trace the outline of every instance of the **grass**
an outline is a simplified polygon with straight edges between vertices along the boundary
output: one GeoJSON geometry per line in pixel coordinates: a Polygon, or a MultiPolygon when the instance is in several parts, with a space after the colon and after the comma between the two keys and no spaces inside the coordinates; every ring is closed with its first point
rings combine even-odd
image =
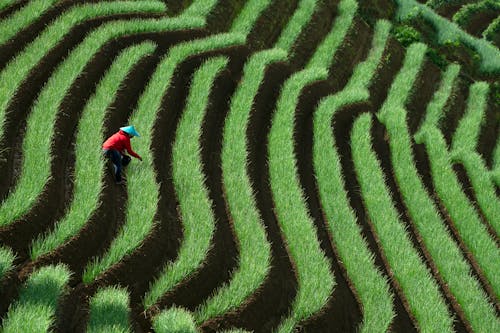
{"type": "MultiPolygon", "coordinates": [[[[385,115],[383,121],[388,133],[393,171],[405,204],[410,216],[420,235],[427,250],[436,266],[437,270],[462,309],[473,330],[479,332],[488,332],[498,330],[498,322],[493,309],[479,283],[472,275],[470,267],[439,215],[437,208],[428,194],[418,174],[412,154],[411,147],[412,143],[406,122],[407,113],[404,107],[404,97],[391,105],[384,105],[385,115]]],[[[431,118],[436,116],[436,111],[443,108],[450,96],[459,73],[459,65],[451,65],[444,74],[441,86],[428,106],[428,114],[431,118]]],[[[401,80],[394,83],[406,84],[408,80],[401,80]]]]}
{"type": "Polygon", "coordinates": [[[310,18],[317,2],[313,0],[305,0],[300,2],[298,8],[284,29],[277,44],[287,48],[283,49],[277,47],[254,54],[245,65],[243,78],[236,92],[231,101],[230,110],[226,119],[223,138],[222,161],[223,182],[230,213],[239,245],[239,267],[233,275],[231,281],[222,287],[211,297],[198,307],[195,313],[195,321],[199,323],[228,311],[238,306],[256,290],[266,277],[270,268],[270,245],[267,240],[261,218],[256,206],[247,170],[247,143],[244,135],[252,107],[253,101],[263,80],[266,67],[272,63],[286,60],[289,49],[298,36],[302,28],[310,18]]]}
{"type": "Polygon", "coordinates": [[[10,248],[5,247],[1,246],[3,247],[0,247],[0,280],[10,271],[14,268],[14,265],[15,255],[10,248]]]}
{"type": "Polygon", "coordinates": [[[367,101],[369,94],[367,88],[373,78],[376,69],[379,64],[389,36],[390,23],[386,21],[378,21],[376,27],[371,49],[368,58],[354,68],[354,73],[344,90],[336,94],[329,96],[321,101],[314,115],[313,160],[320,198],[325,214],[329,228],[330,234],[342,261],[362,303],[363,321],[360,327],[360,332],[386,332],[395,314],[393,309],[392,302],[393,297],[389,291],[389,285],[386,279],[375,265],[373,255],[370,251],[357,223],[355,214],[350,207],[342,174],[339,155],[335,148],[335,142],[331,130],[331,126],[333,115],[347,105],[358,102],[367,101]]]}
{"type": "Polygon", "coordinates": [[[486,73],[492,74],[496,74],[500,72],[500,50],[486,40],[480,38],[476,38],[461,29],[457,24],[442,17],[437,14],[429,7],[414,0],[396,0],[399,7],[397,16],[399,20],[404,20],[410,17],[420,15],[425,19],[433,24],[438,32],[438,42],[441,43],[459,41],[475,50],[481,56],[481,61],[480,70],[486,73]]]}
{"type": "Polygon", "coordinates": [[[414,247],[406,231],[405,227],[399,218],[398,213],[392,202],[389,191],[386,186],[379,162],[372,150],[370,133],[371,119],[371,114],[362,114],[355,122],[351,134],[352,156],[364,203],[370,219],[373,225],[373,231],[380,241],[383,254],[390,266],[390,271],[394,274],[394,278],[399,284],[408,303],[409,309],[416,319],[418,330],[424,332],[453,332],[453,319],[447,311],[447,307],[438,286],[414,247]]]}
{"type": "Polygon", "coordinates": [[[0,10],[6,9],[8,7],[14,4],[17,0],[0,0],[0,10]]]}
{"type": "MultiPolygon", "coordinates": [[[[241,45],[245,43],[246,37],[249,33],[252,26],[248,24],[239,25],[240,19],[238,16],[233,23],[230,33],[224,33],[180,44],[172,49],[159,66],[159,68],[150,82],[154,83],[148,89],[139,103],[140,109],[158,109],[162,100],[157,97],[162,95],[162,91],[166,90],[177,66],[189,57],[200,53],[232,46],[241,45]]],[[[181,246],[180,254],[175,262],[170,262],[165,266],[161,275],[150,287],[144,298],[144,307],[148,308],[154,304],[163,294],[173,287],[177,280],[187,277],[187,271],[196,269],[192,264],[197,261],[189,257],[189,249],[194,245],[191,240],[185,240],[181,246]]],[[[246,4],[240,14],[255,22],[259,15],[260,11],[264,10],[264,6],[256,4],[254,0],[246,4]],[[254,8],[250,14],[247,8],[254,8]]],[[[190,221],[183,220],[184,228],[189,228],[190,221]]],[[[134,180],[135,182],[141,183],[140,179],[134,180]]],[[[209,235],[202,235],[202,237],[212,237],[209,235]]],[[[129,198],[133,192],[129,190],[129,198]]],[[[143,218],[139,221],[143,225],[143,218]]]]}
{"type": "Polygon", "coordinates": [[[26,134],[23,141],[23,153],[24,157],[18,182],[14,189],[0,207],[0,225],[6,225],[17,219],[27,212],[37,200],[49,178],[51,157],[50,146],[54,132],[54,124],[59,107],[72,84],[91,60],[93,55],[107,42],[117,37],[144,32],[164,31],[182,29],[196,24],[200,20],[189,20],[173,18],[162,20],[136,20],[112,22],[91,33],[66,59],[55,71],[46,84],[37,99],[27,120],[26,134]]]}
{"type": "Polygon", "coordinates": [[[37,99],[28,118],[26,132],[23,142],[23,150],[24,156],[19,180],[14,190],[3,203],[0,209],[0,225],[5,225],[17,219],[27,212],[37,200],[50,176],[51,153],[50,149],[56,116],[64,97],[73,83],[85,67],[91,60],[93,55],[106,43],[113,39],[126,35],[142,33],[185,29],[193,24],[197,24],[198,20],[188,20],[181,18],[174,18],[161,20],[133,20],[112,22],[89,34],[55,71],[46,84],[37,99]]]}
{"type": "Polygon", "coordinates": [[[31,256],[33,260],[53,250],[64,243],[78,232],[90,218],[99,205],[99,197],[103,187],[104,168],[105,162],[100,151],[95,149],[103,141],[103,125],[106,112],[113,101],[122,83],[137,62],[154,51],[156,47],[152,42],[146,42],[126,49],[119,55],[98,85],[96,91],[84,108],[77,130],[76,144],[73,198],[64,216],[50,233],[41,236],[32,243],[31,256]]]}
{"type": "Polygon", "coordinates": [[[151,290],[146,294],[145,301],[147,306],[153,305],[167,291],[191,274],[201,265],[209,250],[215,227],[215,218],[212,211],[212,203],[204,183],[204,177],[202,168],[200,140],[203,120],[211,91],[208,87],[212,86],[217,76],[227,64],[228,59],[224,57],[220,57],[207,60],[195,73],[191,86],[186,106],[176,132],[176,137],[173,148],[173,167],[172,176],[174,185],[179,203],[181,217],[183,224],[184,239],[179,250],[177,260],[166,267],[162,275],[152,286],[151,290]]]}
{"type": "Polygon", "coordinates": [[[500,278],[497,273],[500,269],[500,264],[497,259],[500,254],[495,242],[491,238],[472,205],[464,193],[451,165],[452,161],[445,139],[438,127],[439,122],[443,115],[444,100],[429,107],[425,118],[420,128],[415,135],[415,143],[425,144],[430,163],[433,184],[436,192],[450,216],[457,231],[465,245],[470,251],[481,268],[486,278],[491,285],[497,298],[499,290],[500,278]]]}
{"type": "Polygon", "coordinates": [[[107,288],[98,290],[98,292],[90,299],[90,317],[87,326],[86,332],[91,333],[98,333],[102,332],[111,333],[128,333],[132,332],[129,320],[129,296],[126,290],[116,287],[107,287],[107,288]]]}
{"type": "Polygon", "coordinates": [[[477,82],[471,85],[468,100],[465,116],[460,121],[452,139],[451,156],[453,163],[460,163],[464,166],[473,187],[478,204],[487,219],[495,231],[497,235],[500,235],[500,201],[495,192],[495,186],[491,178],[484,160],[476,150],[482,125],[484,122],[484,116],[487,106],[489,87],[488,83],[484,82],[477,82]]]}
{"type": "Polygon", "coordinates": [[[498,297],[500,278],[496,272],[500,271],[499,263],[497,259],[500,255],[498,248],[479,218],[472,205],[462,191],[460,184],[451,166],[451,159],[446,147],[445,139],[439,129],[431,127],[423,128],[423,129],[415,139],[416,143],[423,143],[426,147],[430,162],[432,178],[435,189],[450,216],[454,226],[464,243],[472,254],[484,273],[484,275],[491,285],[495,293],[496,297],[498,297]]]}
{"type": "Polygon", "coordinates": [[[133,123],[143,134],[140,139],[134,143],[134,149],[142,154],[144,162],[138,167],[132,165],[128,168],[127,179],[128,202],[126,216],[126,222],[120,233],[115,239],[106,255],[101,259],[95,258],[94,262],[88,265],[84,274],[84,281],[90,282],[112,265],[137,248],[151,229],[153,225],[153,220],[158,201],[159,191],[155,178],[152,155],[150,151],[152,128],[160,107],[162,97],[168,86],[176,68],[179,64],[190,56],[199,53],[243,43],[244,37],[237,34],[221,34],[206,39],[183,43],[171,49],[168,55],[161,61],[149,83],[144,94],[140,98],[137,110],[133,113],[129,123],[133,123]]]}
{"type": "Polygon", "coordinates": [[[21,289],[19,295],[19,299],[10,307],[6,316],[3,321],[2,333],[35,332],[48,332],[55,322],[55,318],[58,301],[67,285],[70,277],[68,269],[63,265],[60,264],[56,266],[48,266],[41,268],[30,276],[21,289]]]}
{"type": "MultiPolygon", "coordinates": [[[[143,12],[159,13],[165,11],[165,6],[156,1],[114,1],[112,2],[103,2],[96,4],[85,4],[76,6],[59,17],[39,34],[37,38],[29,44],[13,59],[12,59],[0,73],[0,140],[2,140],[4,135],[5,119],[8,105],[15,96],[16,91],[29,74],[47,53],[57,45],[70,31],[75,26],[80,23],[99,17],[121,14],[127,14],[143,12]]],[[[0,225],[5,223],[0,220],[0,225]]]]}
{"type": "Polygon", "coordinates": [[[16,12],[12,15],[2,21],[0,27],[0,45],[6,42],[16,34],[20,31],[25,28],[35,20],[38,18],[54,4],[58,0],[35,0],[30,2],[25,6],[16,12]]]}
{"type": "Polygon", "coordinates": [[[497,18],[493,20],[487,28],[483,31],[482,35],[484,39],[491,41],[496,37],[494,36],[500,32],[500,17],[497,17],[497,18]]]}
{"type": "Polygon", "coordinates": [[[314,223],[308,212],[307,207],[297,174],[293,143],[293,135],[295,111],[301,91],[306,86],[316,81],[325,80],[334,55],[344,39],[351,25],[357,9],[357,2],[345,0],[339,3],[339,15],[334,22],[331,30],[318,47],[304,70],[296,73],[289,78],[284,84],[279,97],[276,110],[273,116],[272,124],[268,139],[268,151],[270,182],[275,208],[275,213],[297,271],[298,283],[297,294],[292,306],[290,316],[281,323],[278,329],[281,332],[289,332],[298,323],[319,311],[325,306],[335,285],[335,281],[330,269],[330,263],[320,248],[315,229],[314,223]]]}
{"type": "Polygon", "coordinates": [[[194,319],[191,313],[185,309],[173,307],[163,311],[158,316],[153,319],[153,328],[155,332],[160,333],[194,333],[198,332],[194,323],[194,319]]]}

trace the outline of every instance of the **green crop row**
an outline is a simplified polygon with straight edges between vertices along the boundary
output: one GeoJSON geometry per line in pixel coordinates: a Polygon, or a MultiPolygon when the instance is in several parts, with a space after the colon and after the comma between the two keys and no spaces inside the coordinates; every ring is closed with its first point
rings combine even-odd
{"type": "MultiPolygon", "coordinates": [[[[171,79],[177,66],[189,57],[208,51],[244,44],[246,37],[261,13],[269,3],[260,1],[248,1],[233,23],[230,32],[211,36],[206,38],[180,44],[172,49],[159,67],[151,81],[153,83],[144,95],[144,100],[140,100],[139,107],[151,109],[148,105],[153,105],[157,109],[161,100],[156,99],[160,91],[164,91],[170,84],[171,79]],[[253,24],[241,24],[245,20],[249,20],[253,24]]],[[[191,252],[194,247],[198,254],[204,256],[208,248],[202,249],[195,237],[208,237],[210,242],[212,235],[197,232],[198,235],[186,233],[186,229],[196,228],[197,223],[193,224],[192,216],[188,215],[183,220],[184,234],[187,238],[183,242],[176,261],[167,264],[161,275],[151,286],[144,298],[145,309],[151,307],[166,292],[196,269],[203,259],[196,260],[191,257],[191,252]]],[[[214,304],[213,308],[207,310],[218,312],[224,311],[225,304],[214,304]]],[[[202,105],[195,94],[192,107],[201,107],[202,105]]],[[[201,86],[192,92],[198,94],[204,93],[201,86]]],[[[173,164],[178,164],[181,169],[185,167],[173,157],[173,164]]]]}
{"type": "Polygon", "coordinates": [[[313,150],[314,168],[317,180],[320,198],[330,230],[330,234],[342,261],[362,303],[363,317],[361,332],[386,332],[394,315],[392,303],[392,296],[388,290],[388,282],[382,275],[375,265],[373,255],[370,251],[365,239],[361,236],[361,232],[354,213],[350,207],[346,192],[338,153],[335,148],[336,143],[331,131],[332,117],[344,106],[355,103],[366,101],[369,96],[368,87],[381,60],[389,35],[390,23],[386,21],[379,21],[376,25],[370,53],[365,61],[357,65],[351,78],[346,87],[343,91],[327,97],[321,101],[314,115],[314,129],[313,150]]]}
{"type": "Polygon", "coordinates": [[[0,10],[2,10],[10,6],[16,2],[18,0],[1,0],[0,3],[0,10]]]}
{"type": "Polygon", "coordinates": [[[160,279],[155,282],[151,290],[146,297],[146,304],[153,305],[164,293],[191,274],[201,265],[209,250],[215,227],[215,218],[212,211],[212,204],[205,186],[200,153],[200,141],[202,125],[211,90],[206,88],[212,86],[219,72],[223,70],[229,59],[222,57],[210,59],[199,68],[194,75],[185,109],[176,132],[176,138],[173,146],[172,161],[172,176],[179,204],[183,228],[184,238],[179,251],[177,261],[167,266],[160,279]]]}
{"type": "Polygon", "coordinates": [[[129,301],[129,296],[126,290],[116,287],[109,287],[98,290],[96,294],[90,299],[90,317],[87,326],[86,332],[91,333],[100,333],[104,332],[109,333],[128,333],[132,332],[129,321],[129,314],[130,310],[129,301]]]}
{"type": "Polygon", "coordinates": [[[490,41],[494,41],[492,40],[494,39],[496,34],[500,33],[500,16],[499,16],[491,22],[489,26],[484,30],[482,34],[484,38],[490,41]]]}
{"type": "Polygon", "coordinates": [[[286,60],[290,48],[310,18],[317,4],[317,0],[302,0],[294,14],[285,27],[274,49],[261,51],[251,57],[245,65],[243,77],[231,101],[230,110],[226,119],[223,138],[222,161],[223,182],[227,201],[239,246],[239,267],[233,274],[230,283],[221,288],[197,310],[195,316],[198,323],[228,311],[242,304],[244,300],[254,293],[267,276],[270,266],[270,247],[258,212],[255,203],[249,178],[247,172],[247,159],[246,136],[242,135],[246,130],[253,102],[264,76],[265,69],[270,63],[286,60]],[[278,45],[285,48],[281,50],[278,45]]]}
{"type": "Polygon", "coordinates": [[[56,70],[42,90],[27,120],[26,134],[23,143],[23,149],[24,157],[19,180],[14,190],[2,204],[0,212],[0,224],[5,225],[20,217],[34,204],[49,178],[51,159],[50,145],[53,137],[56,115],[65,95],[81,72],[91,60],[93,55],[106,43],[121,36],[138,33],[184,29],[199,22],[190,20],[173,18],[161,20],[137,20],[112,22],[91,33],[66,59],[56,70]]]}
{"type": "Polygon", "coordinates": [[[4,333],[35,332],[48,332],[55,322],[55,318],[58,301],[67,286],[70,276],[68,269],[63,265],[46,266],[31,274],[27,281],[23,286],[20,291],[18,300],[10,306],[7,314],[2,323],[3,326],[1,330],[4,333]]]}
{"type": "Polygon", "coordinates": [[[179,64],[190,56],[203,52],[222,48],[243,43],[245,39],[243,35],[230,33],[213,36],[206,39],[183,43],[171,49],[168,54],[158,67],[144,94],[140,99],[138,109],[132,116],[130,121],[145,134],[135,145],[138,151],[145,152],[144,159],[146,163],[139,168],[132,165],[129,169],[128,184],[129,199],[127,209],[127,220],[119,236],[114,240],[110,249],[104,258],[96,260],[88,266],[84,275],[84,280],[88,282],[138,247],[147,234],[151,230],[158,200],[158,185],[155,180],[150,149],[152,128],[157,112],[160,107],[161,97],[168,86],[175,70],[179,64]]]}
{"type": "Polygon", "coordinates": [[[441,295],[437,284],[423,262],[413,245],[393,203],[385,182],[381,167],[371,146],[370,125],[371,119],[370,114],[364,114],[355,121],[351,136],[352,156],[364,203],[370,219],[373,224],[373,231],[377,236],[380,242],[383,254],[390,266],[390,271],[400,287],[408,304],[409,311],[415,318],[417,328],[423,332],[453,332],[453,319],[448,312],[445,302],[441,295]]]}
{"type": "Polygon", "coordinates": [[[444,101],[442,105],[429,107],[425,120],[415,135],[415,141],[420,144],[425,144],[430,163],[433,185],[439,197],[450,216],[460,237],[472,254],[484,273],[484,275],[491,285],[497,298],[499,291],[500,283],[498,274],[496,274],[500,269],[499,262],[495,258],[499,257],[500,253],[494,241],[489,234],[474,208],[464,193],[452,168],[452,159],[443,135],[439,129],[438,124],[443,114],[444,101]]]}
{"type": "Polygon", "coordinates": [[[239,268],[233,275],[230,283],[220,289],[198,309],[195,315],[197,322],[202,322],[207,319],[228,311],[240,305],[261,285],[268,273],[270,266],[270,248],[253,195],[248,175],[246,170],[247,160],[246,137],[240,133],[246,133],[247,125],[255,96],[263,79],[265,70],[268,65],[274,62],[286,60],[292,44],[297,38],[299,33],[311,17],[317,4],[317,0],[302,0],[294,14],[284,29],[274,49],[261,51],[251,57],[245,65],[241,82],[232,99],[224,130],[222,152],[222,164],[223,180],[229,211],[233,220],[236,237],[239,244],[239,268]]]}
{"type": "MultiPolygon", "coordinates": [[[[409,214],[421,237],[423,242],[443,280],[462,308],[467,319],[475,331],[492,331],[497,324],[494,312],[478,282],[471,274],[471,268],[439,216],[438,210],[427,193],[416,168],[411,149],[412,142],[406,122],[407,114],[404,104],[404,98],[389,105],[384,105],[384,116],[381,120],[387,128],[394,174],[409,214]]],[[[440,89],[436,92],[427,109],[432,110],[427,113],[430,117],[436,116],[435,110],[443,108],[451,93],[453,84],[459,73],[459,65],[451,65],[445,73],[440,89]]]]}
{"type": "Polygon", "coordinates": [[[173,307],[163,311],[153,319],[153,328],[156,333],[194,333],[198,332],[192,314],[188,311],[182,308],[173,307]]]}
{"type": "Polygon", "coordinates": [[[453,5],[464,4],[470,0],[428,0],[425,4],[431,8],[436,9],[437,9],[446,5],[453,5]]]}
{"type": "Polygon", "coordinates": [[[499,276],[495,272],[499,271],[499,263],[497,259],[500,254],[498,248],[489,235],[485,227],[481,222],[479,217],[475,211],[473,206],[462,191],[460,184],[451,166],[451,159],[446,147],[445,139],[439,129],[432,127],[423,127],[423,131],[415,138],[416,142],[425,144],[429,158],[433,177],[433,183],[437,193],[442,201],[452,220],[454,225],[463,241],[475,258],[498,297],[499,283],[499,276]]]}
{"type": "MultiPolygon", "coordinates": [[[[55,71],[40,93],[32,109],[27,121],[26,135],[23,141],[23,152],[24,158],[18,183],[0,207],[0,225],[9,224],[27,212],[35,202],[48,180],[50,169],[50,146],[54,130],[55,118],[59,107],[66,93],[85,66],[102,45],[111,40],[122,35],[141,31],[134,22],[122,23],[112,23],[90,34],[55,71]]],[[[33,63],[39,60],[48,50],[40,45],[45,39],[46,34],[42,34],[21,54],[12,61],[0,75],[2,85],[9,87],[0,92],[0,100],[4,101],[4,106],[14,95],[14,89],[10,94],[5,92],[13,87],[17,87],[26,73],[33,68],[33,63]],[[40,47],[41,50],[33,47],[40,47]]],[[[158,22],[150,21],[150,24],[144,24],[144,31],[158,29],[158,22]]],[[[136,11],[142,9],[139,2],[134,6],[124,6],[119,10],[136,11]]],[[[174,21],[171,25],[181,25],[182,22],[174,21]]],[[[97,13],[105,8],[98,7],[97,13]]],[[[52,31],[49,26],[47,33],[52,31]]]]}
{"type": "Polygon", "coordinates": [[[486,218],[491,224],[498,236],[500,233],[500,202],[495,193],[495,188],[485,163],[481,156],[476,150],[482,125],[484,122],[484,116],[487,106],[489,86],[486,82],[475,82],[470,88],[466,113],[460,121],[452,139],[451,156],[453,162],[463,164],[467,172],[476,196],[477,201],[486,218]]]}
{"type": "Polygon", "coordinates": [[[20,31],[25,28],[35,20],[39,17],[53,5],[58,0],[35,0],[30,2],[24,7],[12,15],[2,21],[0,27],[0,45],[3,44],[20,31]]]}
{"type": "Polygon", "coordinates": [[[14,264],[15,256],[11,249],[2,246],[1,248],[0,246],[0,280],[10,271],[14,268],[14,264]]]}
{"type": "Polygon", "coordinates": [[[437,14],[429,7],[414,0],[396,0],[398,7],[398,20],[403,21],[411,17],[420,16],[432,23],[438,34],[438,43],[443,43],[459,41],[475,50],[480,55],[481,59],[480,69],[486,73],[496,74],[500,72],[500,51],[493,45],[484,39],[474,37],[461,29],[457,24],[442,17],[437,14]]]}
{"type": "Polygon", "coordinates": [[[330,263],[321,250],[312,219],[309,215],[304,197],[297,174],[293,143],[294,120],[297,103],[302,89],[313,82],[326,79],[334,55],[344,39],[351,25],[357,9],[357,2],[348,0],[344,0],[339,3],[339,15],[334,22],[331,30],[316,50],[305,69],[291,76],[284,84],[279,97],[268,139],[268,147],[270,182],[278,220],[297,270],[298,282],[298,288],[297,293],[290,316],[282,322],[279,331],[284,332],[292,331],[296,324],[317,312],[326,304],[334,287],[335,282],[330,269],[330,263]]]}
{"type": "Polygon", "coordinates": [[[83,111],[77,130],[76,144],[73,199],[67,210],[66,215],[57,224],[54,230],[47,234],[40,237],[32,243],[31,256],[33,260],[44,254],[49,252],[61,245],[77,233],[90,218],[99,205],[99,195],[103,189],[104,162],[101,151],[94,149],[102,143],[104,117],[108,108],[113,101],[121,84],[136,63],[143,57],[153,52],[156,47],[153,43],[147,42],[139,45],[130,47],[122,52],[112,65],[97,87],[96,92],[86,105],[83,111]]]}
{"type": "MultiPolygon", "coordinates": [[[[37,38],[27,46],[12,60],[5,67],[0,74],[0,140],[4,137],[5,118],[8,105],[14,97],[16,92],[29,73],[33,71],[36,66],[46,54],[60,42],[70,31],[76,25],[95,18],[108,16],[112,15],[151,12],[156,13],[165,11],[165,6],[163,6],[156,1],[115,1],[111,2],[103,2],[96,4],[85,4],[76,6],[59,17],[39,34],[37,38]]],[[[0,225],[10,222],[2,217],[0,220],[0,225]]]]}
{"type": "MultiPolygon", "coordinates": [[[[407,186],[410,179],[403,178],[406,176],[413,176],[411,180],[418,180],[416,173],[411,167],[412,163],[409,151],[411,144],[410,140],[404,137],[404,133],[407,132],[405,120],[406,113],[404,109],[406,102],[410,95],[413,86],[422,68],[426,47],[424,44],[416,43],[408,47],[403,66],[392,83],[387,97],[377,115],[378,119],[384,124],[392,141],[390,143],[392,161],[393,169],[399,181],[399,185],[405,199],[409,200],[412,195],[414,190],[411,186],[407,186]]],[[[427,276],[428,282],[426,280],[428,296],[418,295],[405,291],[405,285],[409,288],[415,287],[411,284],[409,277],[400,276],[400,281],[413,313],[424,331],[426,330],[425,326],[432,323],[431,319],[434,315],[427,310],[435,311],[439,314],[436,319],[440,322],[443,328],[448,324],[446,320],[447,312],[441,297],[436,294],[436,283],[427,276]],[[421,303],[424,297],[429,297],[432,301],[433,306],[426,309],[421,303]]],[[[420,265],[419,269],[423,271],[425,268],[416,255],[415,259],[415,264],[420,265]]],[[[414,207],[413,201],[408,207],[417,208],[418,204],[414,207]]],[[[419,218],[417,210],[415,211],[414,218],[419,218]]]]}

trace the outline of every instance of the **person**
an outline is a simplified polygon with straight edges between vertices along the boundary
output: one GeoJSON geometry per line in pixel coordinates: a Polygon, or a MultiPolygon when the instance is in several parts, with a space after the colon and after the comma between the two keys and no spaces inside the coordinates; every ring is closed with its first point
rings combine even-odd
{"type": "Polygon", "coordinates": [[[120,127],[119,131],[114,134],[105,141],[102,146],[104,156],[110,159],[114,166],[115,180],[117,184],[122,184],[122,178],[121,174],[123,166],[126,166],[130,163],[131,159],[125,152],[142,161],[142,157],[131,149],[130,139],[135,136],[140,137],[134,126],[126,126],[124,127],[120,127]]]}

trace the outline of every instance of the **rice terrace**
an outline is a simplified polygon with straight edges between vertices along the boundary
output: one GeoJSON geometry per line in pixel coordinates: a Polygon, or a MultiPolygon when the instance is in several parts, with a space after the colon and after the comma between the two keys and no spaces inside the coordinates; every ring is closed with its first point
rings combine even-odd
{"type": "Polygon", "coordinates": [[[500,332],[500,0],[0,0],[0,332],[233,332],[500,332]],[[113,164],[103,153],[102,143],[121,127],[131,125],[141,134],[130,142],[143,161],[134,158],[123,170],[124,183],[115,183],[113,164]]]}

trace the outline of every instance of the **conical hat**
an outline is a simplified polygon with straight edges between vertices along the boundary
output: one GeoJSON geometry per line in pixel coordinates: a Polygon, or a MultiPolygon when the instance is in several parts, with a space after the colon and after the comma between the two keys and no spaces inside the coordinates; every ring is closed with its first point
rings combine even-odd
{"type": "Polygon", "coordinates": [[[119,129],[129,134],[130,135],[139,137],[140,136],[139,133],[135,130],[134,126],[124,126],[126,127],[122,127],[119,129]]]}

